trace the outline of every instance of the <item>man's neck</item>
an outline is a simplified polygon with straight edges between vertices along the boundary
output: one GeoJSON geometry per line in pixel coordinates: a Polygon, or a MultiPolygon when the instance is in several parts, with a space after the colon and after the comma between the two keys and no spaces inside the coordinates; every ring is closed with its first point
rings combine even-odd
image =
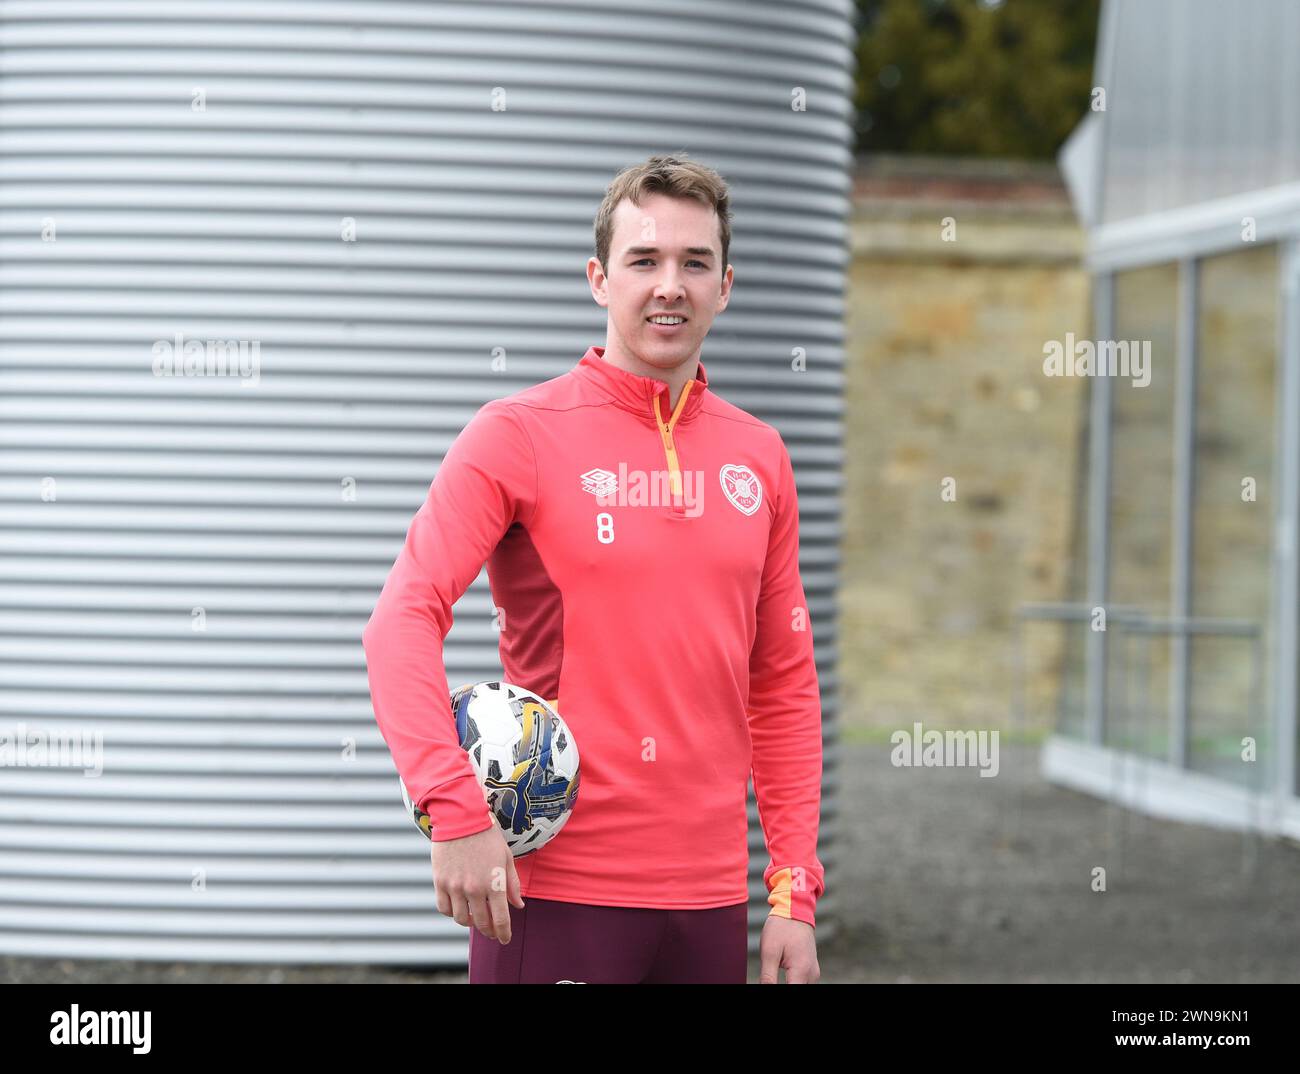
{"type": "Polygon", "coordinates": [[[690,357],[674,368],[664,369],[649,364],[619,348],[617,342],[607,337],[602,359],[617,367],[633,374],[663,381],[668,385],[668,412],[662,416],[666,421],[675,409],[685,384],[697,377],[700,354],[698,350],[690,357]]]}

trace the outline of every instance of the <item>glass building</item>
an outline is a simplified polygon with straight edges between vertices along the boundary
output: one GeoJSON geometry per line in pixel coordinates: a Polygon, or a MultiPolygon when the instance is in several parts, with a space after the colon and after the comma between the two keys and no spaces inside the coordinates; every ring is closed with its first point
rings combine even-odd
{"type": "Polygon", "coordinates": [[[1300,804],[1296,784],[1297,529],[1300,524],[1300,286],[1300,6],[1288,0],[1251,0],[1226,6],[1209,0],[1106,0],[1102,9],[1091,109],[1062,151],[1061,165],[1088,238],[1087,266],[1093,280],[1093,336],[1099,352],[1149,354],[1148,376],[1090,376],[1074,524],[1070,591],[1064,604],[1023,610],[1029,618],[1056,618],[1070,634],[1060,672],[1056,727],[1042,758],[1048,778],[1160,816],[1300,837],[1300,804]]]}

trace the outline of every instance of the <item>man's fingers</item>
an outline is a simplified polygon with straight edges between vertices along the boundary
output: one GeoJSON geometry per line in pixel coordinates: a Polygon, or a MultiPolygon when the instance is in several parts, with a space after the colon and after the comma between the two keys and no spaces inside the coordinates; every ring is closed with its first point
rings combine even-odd
{"type": "Polygon", "coordinates": [[[786,984],[806,984],[810,983],[811,977],[811,966],[807,965],[800,965],[796,967],[788,967],[786,971],[786,984]]]}
{"type": "Polygon", "coordinates": [[[463,894],[452,894],[451,898],[452,908],[451,918],[464,927],[471,927],[470,910],[468,902],[463,894]]]}
{"type": "Polygon", "coordinates": [[[493,936],[503,944],[509,944],[511,937],[511,922],[509,908],[505,892],[493,892],[489,899],[489,908],[495,927],[493,936]]]}
{"type": "Polygon", "coordinates": [[[524,903],[522,898],[520,882],[513,861],[512,857],[508,867],[509,873],[507,883],[507,893],[509,902],[520,909],[524,909],[524,903]]]}
{"type": "Polygon", "coordinates": [[[812,984],[817,982],[820,976],[820,970],[819,965],[815,958],[805,960],[800,956],[795,963],[785,967],[785,980],[787,984],[812,984]]]}
{"type": "Polygon", "coordinates": [[[496,939],[496,931],[488,901],[485,897],[480,895],[469,899],[469,907],[473,927],[477,928],[484,936],[490,939],[496,939]]]}

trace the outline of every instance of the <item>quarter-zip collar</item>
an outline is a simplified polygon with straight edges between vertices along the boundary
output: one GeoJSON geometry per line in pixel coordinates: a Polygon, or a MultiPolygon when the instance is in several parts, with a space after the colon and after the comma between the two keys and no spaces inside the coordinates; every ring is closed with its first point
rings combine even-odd
{"type": "MultiPolygon", "coordinates": [[[[662,428],[656,417],[655,399],[659,396],[659,411],[667,422],[671,416],[667,383],[652,377],[633,374],[612,364],[603,357],[606,348],[591,346],[574,368],[574,372],[597,385],[619,405],[633,413],[647,424],[657,428],[662,428]]],[[[673,427],[691,420],[699,411],[709,383],[703,362],[699,361],[695,379],[683,386],[684,401],[679,399],[678,404],[681,408],[673,427]]]]}

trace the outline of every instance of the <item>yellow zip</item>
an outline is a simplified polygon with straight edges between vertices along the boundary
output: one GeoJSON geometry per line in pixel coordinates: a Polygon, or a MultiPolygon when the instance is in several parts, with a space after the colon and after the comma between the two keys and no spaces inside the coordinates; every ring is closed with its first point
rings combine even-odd
{"type": "Polygon", "coordinates": [[[672,437],[672,431],[686,404],[693,382],[688,381],[684,386],[679,399],[669,420],[664,422],[659,403],[661,395],[655,395],[653,401],[656,419],[661,435],[669,468],[671,492],[676,500],[682,496],[682,485],[677,453],[672,437]]]}

